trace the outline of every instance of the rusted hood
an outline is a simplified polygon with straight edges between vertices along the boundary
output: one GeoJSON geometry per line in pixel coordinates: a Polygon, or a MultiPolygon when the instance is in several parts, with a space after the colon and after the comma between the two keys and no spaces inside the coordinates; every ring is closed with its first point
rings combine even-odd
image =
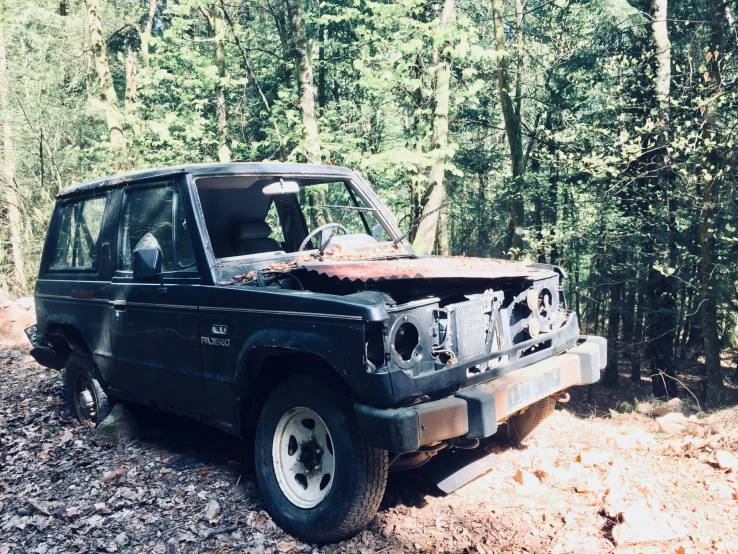
{"type": "Polygon", "coordinates": [[[327,261],[308,261],[298,262],[297,266],[309,271],[341,279],[364,281],[375,281],[397,279],[491,279],[525,278],[535,280],[551,277],[556,274],[551,270],[538,267],[526,262],[483,258],[428,256],[430,257],[375,260],[327,261]]]}

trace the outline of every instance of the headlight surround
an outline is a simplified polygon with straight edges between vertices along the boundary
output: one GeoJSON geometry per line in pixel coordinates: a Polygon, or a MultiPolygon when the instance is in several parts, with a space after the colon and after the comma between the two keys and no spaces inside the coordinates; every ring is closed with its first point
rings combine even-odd
{"type": "Polygon", "coordinates": [[[388,339],[392,361],[399,367],[406,369],[410,369],[417,365],[422,358],[424,350],[423,345],[424,341],[421,334],[422,325],[416,316],[405,314],[400,316],[394,321],[389,333],[388,339]]]}

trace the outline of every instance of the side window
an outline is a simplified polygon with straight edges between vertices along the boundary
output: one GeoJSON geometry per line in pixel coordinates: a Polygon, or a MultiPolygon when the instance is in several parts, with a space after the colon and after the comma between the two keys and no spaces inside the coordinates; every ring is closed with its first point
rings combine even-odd
{"type": "Polygon", "coordinates": [[[132,270],[132,254],[139,247],[160,247],[162,254],[162,272],[178,271],[194,267],[195,259],[184,208],[179,201],[179,196],[173,183],[165,185],[125,191],[123,211],[121,221],[118,269],[126,271],[132,270]]]}
{"type": "Polygon", "coordinates": [[[106,202],[105,197],[87,199],[62,205],[60,209],[60,223],[56,247],[50,269],[63,270],[84,270],[95,269],[97,265],[99,239],[106,202]]]}
{"type": "Polygon", "coordinates": [[[277,209],[275,202],[272,202],[266,217],[266,222],[270,227],[272,231],[270,237],[278,242],[281,248],[285,248],[285,240],[277,209]]]}

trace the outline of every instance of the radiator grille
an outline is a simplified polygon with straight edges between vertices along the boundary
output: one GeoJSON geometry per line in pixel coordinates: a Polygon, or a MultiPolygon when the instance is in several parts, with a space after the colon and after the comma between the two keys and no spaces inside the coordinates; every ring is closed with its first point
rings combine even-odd
{"type": "Polygon", "coordinates": [[[484,302],[480,299],[447,306],[452,322],[452,327],[455,331],[456,339],[456,348],[457,358],[462,362],[486,354],[486,324],[485,317],[490,317],[484,313],[484,302]]]}

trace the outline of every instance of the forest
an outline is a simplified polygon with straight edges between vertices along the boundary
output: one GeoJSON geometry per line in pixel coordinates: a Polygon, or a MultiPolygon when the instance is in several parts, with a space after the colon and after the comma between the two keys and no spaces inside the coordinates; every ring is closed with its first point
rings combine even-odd
{"type": "Polygon", "coordinates": [[[728,373],[721,368],[721,352],[733,345],[738,312],[738,144],[738,76],[736,0],[83,0],[3,0],[0,4],[0,111],[2,140],[0,182],[0,289],[15,295],[31,295],[55,194],[65,186],[131,169],[188,163],[271,160],[348,166],[362,170],[406,230],[419,216],[427,215],[410,235],[417,252],[522,259],[560,265],[568,274],[566,293],[570,306],[580,313],[584,333],[606,335],[611,346],[604,384],[617,388],[619,380],[650,377],[657,397],[677,395],[684,360],[700,360],[700,397],[716,407],[724,400],[728,373]]]}

